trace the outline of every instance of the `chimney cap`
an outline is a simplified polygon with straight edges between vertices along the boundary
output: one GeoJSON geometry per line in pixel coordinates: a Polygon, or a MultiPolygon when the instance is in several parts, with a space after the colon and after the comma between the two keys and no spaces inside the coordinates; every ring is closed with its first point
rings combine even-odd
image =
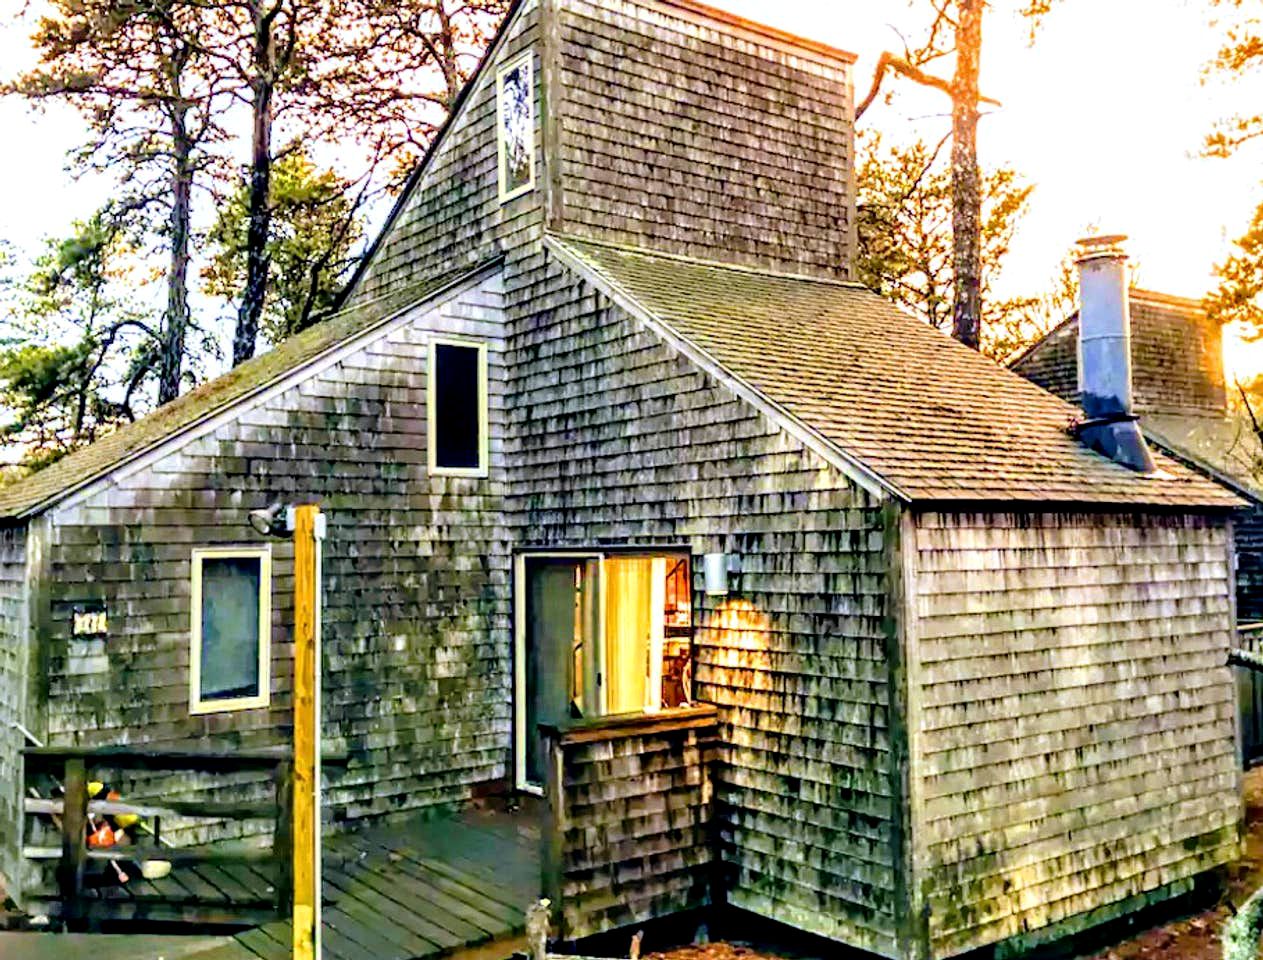
{"type": "Polygon", "coordinates": [[[1080,250],[1080,255],[1077,262],[1081,263],[1088,260],[1100,258],[1123,258],[1127,256],[1123,246],[1128,237],[1124,234],[1104,234],[1083,238],[1076,242],[1080,250]]]}

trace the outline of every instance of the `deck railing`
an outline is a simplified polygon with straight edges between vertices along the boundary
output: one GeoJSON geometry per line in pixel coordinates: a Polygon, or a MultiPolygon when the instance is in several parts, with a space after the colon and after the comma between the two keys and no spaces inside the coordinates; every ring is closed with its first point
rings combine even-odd
{"type": "Polygon", "coordinates": [[[545,788],[547,810],[543,833],[542,885],[562,940],[575,940],[600,931],[708,905],[714,901],[717,887],[718,839],[715,826],[712,772],[718,717],[714,707],[697,707],[654,714],[606,718],[544,729],[549,744],[545,788]]]}
{"type": "MultiPolygon", "coordinates": [[[[253,925],[288,913],[292,887],[291,813],[292,759],[288,753],[274,750],[225,752],[137,747],[79,748],[49,747],[24,750],[24,781],[28,786],[41,779],[60,779],[62,798],[24,797],[26,814],[51,817],[61,838],[58,846],[24,845],[23,856],[30,861],[56,861],[56,894],[36,890],[26,900],[43,902],[70,929],[95,928],[105,922],[157,920],[230,925],[253,925]],[[91,895],[84,882],[88,864],[101,861],[143,862],[149,860],[167,861],[176,868],[201,865],[228,868],[257,865],[271,882],[271,896],[234,897],[188,894],[186,884],[145,884],[149,894],[114,899],[91,895]],[[272,798],[264,802],[161,801],[136,803],[89,798],[88,785],[93,771],[222,774],[257,772],[270,774],[272,798]],[[221,820],[271,820],[274,839],[269,847],[230,847],[224,846],[174,847],[161,845],[161,821],[172,817],[221,820]],[[91,849],[87,842],[89,816],[95,818],[131,814],[151,822],[149,842],[91,849]]],[[[237,884],[237,892],[250,885],[237,884]]]]}

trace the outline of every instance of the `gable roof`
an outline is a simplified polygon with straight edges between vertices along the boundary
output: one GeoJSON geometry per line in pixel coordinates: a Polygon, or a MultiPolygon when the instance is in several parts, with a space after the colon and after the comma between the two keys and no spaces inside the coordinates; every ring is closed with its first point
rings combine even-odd
{"type": "Polygon", "coordinates": [[[1143,477],[1082,446],[1065,429],[1081,411],[910,316],[858,284],[792,276],[553,236],[548,244],[566,262],[629,312],[670,331],[696,354],[717,364],[811,430],[849,461],[858,463],[902,499],[914,502],[1030,503],[1233,508],[1243,504],[1229,491],[1172,460],[1158,455],[1159,476],[1143,477]]]}
{"type": "Polygon", "coordinates": [[[138,420],[119,429],[15,483],[0,488],[0,519],[19,518],[37,514],[70,494],[228,408],[264,390],[354,338],[389,322],[405,310],[448,290],[485,271],[486,262],[474,268],[409,287],[388,296],[335,315],[291,337],[269,351],[200,386],[138,420]]]}

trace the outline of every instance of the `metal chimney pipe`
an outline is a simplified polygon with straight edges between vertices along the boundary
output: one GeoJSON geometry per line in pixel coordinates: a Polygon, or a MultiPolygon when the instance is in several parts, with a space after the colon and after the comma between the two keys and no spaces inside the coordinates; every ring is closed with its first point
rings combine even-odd
{"type": "Polygon", "coordinates": [[[1156,466],[1133,413],[1132,374],[1127,256],[1122,247],[1124,235],[1108,235],[1079,240],[1081,254],[1077,261],[1080,274],[1079,351],[1080,393],[1087,420],[1078,426],[1077,435],[1086,445],[1132,470],[1146,474],[1156,472],[1156,466]]]}

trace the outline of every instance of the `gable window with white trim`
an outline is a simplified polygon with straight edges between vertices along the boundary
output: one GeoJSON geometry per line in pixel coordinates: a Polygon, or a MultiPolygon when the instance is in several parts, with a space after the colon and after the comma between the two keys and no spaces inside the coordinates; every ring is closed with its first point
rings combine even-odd
{"type": "Polygon", "coordinates": [[[190,681],[190,713],[201,714],[248,709],[268,706],[270,680],[271,552],[268,546],[194,549],[192,556],[192,603],[190,681]]]}
{"type": "Polygon", "coordinates": [[[430,474],[442,476],[486,477],[488,473],[489,451],[488,406],[488,369],[487,346],[485,342],[442,339],[435,339],[430,342],[427,387],[428,462],[430,474]]]}
{"type": "Polygon", "coordinates": [[[530,192],[535,186],[535,148],[534,139],[535,113],[532,53],[528,52],[498,69],[496,77],[497,128],[499,179],[499,198],[503,203],[530,192]]]}

